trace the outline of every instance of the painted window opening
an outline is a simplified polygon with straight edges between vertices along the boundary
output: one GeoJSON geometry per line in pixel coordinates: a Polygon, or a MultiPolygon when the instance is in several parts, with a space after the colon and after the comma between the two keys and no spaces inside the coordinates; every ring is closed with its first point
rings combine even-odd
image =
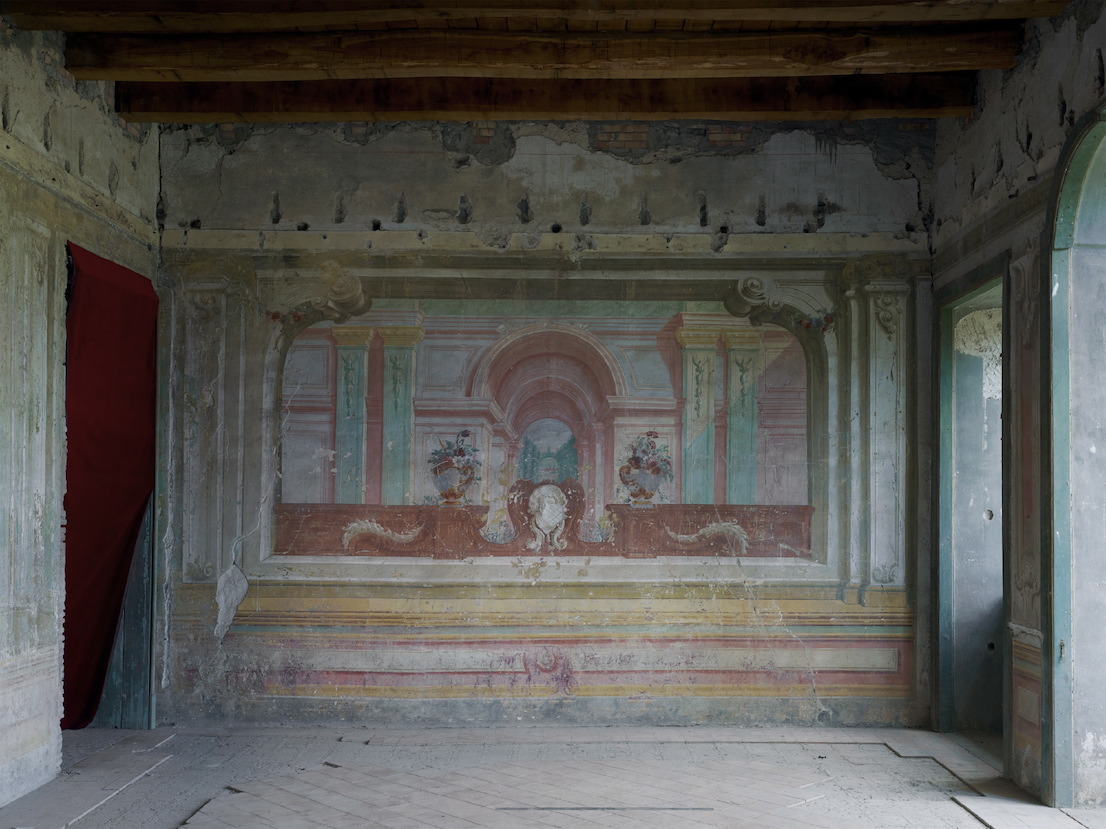
{"type": "Polygon", "coordinates": [[[782,327],[739,320],[714,303],[681,303],[470,301],[379,302],[372,311],[341,324],[322,323],[302,331],[287,351],[281,393],[281,471],[275,554],[412,555],[439,558],[531,554],[655,556],[696,555],[810,557],[811,519],[807,359],[800,339],[782,327]]]}

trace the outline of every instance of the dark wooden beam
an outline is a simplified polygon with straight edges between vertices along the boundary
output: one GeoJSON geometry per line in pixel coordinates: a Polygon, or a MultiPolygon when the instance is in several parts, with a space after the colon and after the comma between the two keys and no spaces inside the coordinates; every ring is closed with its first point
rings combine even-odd
{"type": "Polygon", "coordinates": [[[871,24],[1012,19],[1056,16],[1071,0],[653,0],[647,3],[635,0],[475,0],[313,0],[95,0],[0,0],[0,12],[20,28],[94,32],[143,32],[242,33],[249,32],[355,30],[362,27],[415,26],[420,21],[472,21],[487,17],[521,21],[559,18],[574,22],[637,21],[652,20],[828,22],[871,24]]]}
{"type": "Polygon", "coordinates": [[[444,30],[370,33],[203,36],[161,35],[150,36],[70,35],[66,51],[66,69],[80,80],[184,81],[289,81],[431,77],[556,78],[707,78],[933,72],[1012,68],[1021,44],[1021,26],[1005,23],[936,28],[765,32],[694,35],[639,35],[495,33],[444,30]]]}
{"type": "Polygon", "coordinates": [[[749,121],[841,120],[891,117],[932,118],[967,115],[971,110],[974,72],[917,75],[851,76],[762,79],[576,80],[537,81],[524,79],[416,79],[258,83],[190,83],[122,82],[116,85],[116,109],[126,120],[172,122],[252,122],[478,120],[650,120],[679,119],[749,121]]]}

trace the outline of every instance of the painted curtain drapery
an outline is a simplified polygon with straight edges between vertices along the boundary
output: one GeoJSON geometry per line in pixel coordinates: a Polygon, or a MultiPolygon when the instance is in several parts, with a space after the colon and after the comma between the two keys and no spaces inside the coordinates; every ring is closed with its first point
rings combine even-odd
{"type": "Polygon", "coordinates": [[[66,416],[67,420],[66,523],[65,551],[66,573],[63,728],[82,728],[93,719],[102,690],[134,547],[154,481],[156,381],[156,328],[158,299],[148,279],[72,244],[68,245],[74,271],[67,323],[66,416]]]}

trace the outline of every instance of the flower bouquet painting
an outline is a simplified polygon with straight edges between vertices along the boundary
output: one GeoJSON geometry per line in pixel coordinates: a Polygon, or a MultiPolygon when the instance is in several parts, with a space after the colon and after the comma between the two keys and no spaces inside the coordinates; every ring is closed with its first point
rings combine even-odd
{"type": "Polygon", "coordinates": [[[438,438],[439,447],[432,451],[429,458],[430,471],[444,506],[456,506],[463,503],[466,489],[473,483],[480,480],[477,474],[481,463],[477,456],[480,450],[465,441],[473,434],[468,428],[457,433],[455,439],[444,441],[438,438]]]}
{"type": "Polygon", "coordinates": [[[655,431],[648,431],[629,443],[629,454],[625,463],[619,467],[619,479],[628,489],[631,504],[643,506],[650,505],[661,485],[673,479],[673,472],[670,452],[667,444],[658,444],[659,433],[655,431]]]}

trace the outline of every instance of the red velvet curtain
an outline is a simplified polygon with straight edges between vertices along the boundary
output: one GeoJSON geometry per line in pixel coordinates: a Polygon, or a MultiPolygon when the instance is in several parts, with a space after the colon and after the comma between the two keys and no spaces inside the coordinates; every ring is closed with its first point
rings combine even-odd
{"type": "Polygon", "coordinates": [[[156,395],[156,323],[158,300],[149,279],[69,243],[73,275],[67,321],[67,368],[66,391],[67,451],[65,510],[64,714],[61,728],[80,728],[92,721],[101,697],[133,552],[154,479],[156,395]]]}

